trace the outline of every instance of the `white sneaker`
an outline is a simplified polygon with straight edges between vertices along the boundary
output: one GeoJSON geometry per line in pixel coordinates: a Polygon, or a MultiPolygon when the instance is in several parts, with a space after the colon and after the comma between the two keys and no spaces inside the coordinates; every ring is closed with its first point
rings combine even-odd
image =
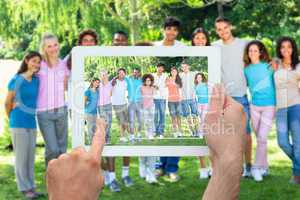
{"type": "Polygon", "coordinates": [[[147,172],[146,178],[146,182],[151,184],[156,183],[158,182],[155,176],[155,175],[148,173],[147,172]]]}
{"type": "Polygon", "coordinates": [[[159,135],[159,139],[164,139],[164,136],[163,135],[159,135]]]}
{"type": "Polygon", "coordinates": [[[178,131],[177,133],[177,137],[182,137],[184,135],[182,133],[178,131]]]}
{"type": "Polygon", "coordinates": [[[209,172],[207,168],[202,168],[201,167],[200,172],[199,178],[202,179],[207,179],[209,176],[209,172]]]}
{"type": "Polygon", "coordinates": [[[270,175],[269,174],[269,170],[267,169],[260,169],[260,172],[263,177],[270,175]]]}
{"type": "Polygon", "coordinates": [[[264,180],[263,179],[260,169],[253,169],[252,168],[251,173],[253,177],[256,182],[260,182],[264,180]]]}
{"type": "Polygon", "coordinates": [[[252,176],[251,169],[249,166],[247,169],[246,165],[245,164],[243,168],[243,172],[242,176],[246,178],[250,178],[252,176]]]}
{"type": "Polygon", "coordinates": [[[174,138],[177,138],[178,137],[178,133],[176,132],[174,132],[173,135],[174,138]]]}
{"type": "Polygon", "coordinates": [[[209,177],[211,177],[213,173],[213,169],[211,168],[210,168],[208,173],[209,177]]]}
{"type": "Polygon", "coordinates": [[[129,141],[128,140],[126,137],[120,137],[120,141],[121,143],[125,143],[129,141]]]}
{"type": "Polygon", "coordinates": [[[137,138],[137,142],[141,142],[142,140],[142,135],[140,133],[138,134],[136,140],[137,138]]]}
{"type": "Polygon", "coordinates": [[[149,135],[148,138],[148,139],[153,140],[154,138],[154,136],[153,135],[149,135]]]}
{"type": "Polygon", "coordinates": [[[130,142],[134,142],[135,138],[135,135],[134,134],[130,134],[129,139],[130,142]]]}

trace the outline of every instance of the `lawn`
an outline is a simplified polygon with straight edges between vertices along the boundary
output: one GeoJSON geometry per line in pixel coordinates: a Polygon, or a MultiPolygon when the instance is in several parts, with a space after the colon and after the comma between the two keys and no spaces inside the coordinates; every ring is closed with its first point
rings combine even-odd
{"type": "MultiPolygon", "coordinates": [[[[131,176],[135,182],[134,186],[130,188],[126,188],[122,186],[122,192],[118,193],[111,193],[106,187],[101,195],[101,199],[114,200],[127,200],[132,199],[139,200],[168,199],[189,200],[200,199],[204,191],[208,181],[198,179],[198,162],[197,158],[187,157],[181,159],[179,173],[182,179],[177,183],[170,183],[161,178],[158,185],[150,185],[138,177],[138,158],[132,158],[130,173],[131,176]]],[[[240,197],[241,200],[293,200],[300,199],[300,187],[288,184],[291,174],[291,163],[278,147],[276,141],[274,129],[269,137],[269,159],[271,167],[270,168],[271,175],[266,178],[262,183],[256,183],[251,179],[242,179],[240,197]]],[[[0,200],[13,200],[22,199],[22,197],[17,190],[14,173],[13,164],[13,153],[2,148],[0,152],[0,200]]],[[[36,157],[35,170],[36,168],[36,181],[38,190],[45,192],[45,182],[44,178],[45,174],[44,158],[43,154],[44,148],[38,145],[36,157]]],[[[117,159],[117,176],[120,181],[121,174],[121,159],[117,159]]],[[[38,144],[42,143],[41,137],[38,138],[38,144]]]]}

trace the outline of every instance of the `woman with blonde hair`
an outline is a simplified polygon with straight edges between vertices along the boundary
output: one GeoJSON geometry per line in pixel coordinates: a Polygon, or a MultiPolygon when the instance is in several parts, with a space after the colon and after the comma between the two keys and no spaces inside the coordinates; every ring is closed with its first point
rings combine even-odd
{"type": "Polygon", "coordinates": [[[46,166],[50,160],[56,158],[61,154],[66,152],[67,148],[68,128],[68,118],[65,100],[65,92],[69,75],[69,71],[67,68],[66,62],[59,58],[60,48],[57,36],[50,34],[45,34],[42,39],[40,49],[43,59],[41,63],[41,68],[37,75],[40,81],[38,98],[37,103],[37,115],[39,127],[45,142],[46,147],[45,150],[45,154],[46,166]]]}

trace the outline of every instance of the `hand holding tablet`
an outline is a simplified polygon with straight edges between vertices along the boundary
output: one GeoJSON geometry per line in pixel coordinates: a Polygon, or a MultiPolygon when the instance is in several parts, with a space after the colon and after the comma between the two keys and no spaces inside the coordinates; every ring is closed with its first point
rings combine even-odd
{"type": "Polygon", "coordinates": [[[49,194],[49,200],[63,200],[67,199],[80,200],[93,200],[97,199],[102,189],[103,185],[103,177],[101,173],[101,159],[102,155],[103,147],[105,143],[105,123],[103,119],[99,119],[97,122],[97,127],[92,143],[90,150],[86,151],[83,147],[79,147],[73,150],[69,153],[63,154],[57,159],[54,159],[50,161],[48,166],[46,179],[47,183],[47,190],[49,194]]]}

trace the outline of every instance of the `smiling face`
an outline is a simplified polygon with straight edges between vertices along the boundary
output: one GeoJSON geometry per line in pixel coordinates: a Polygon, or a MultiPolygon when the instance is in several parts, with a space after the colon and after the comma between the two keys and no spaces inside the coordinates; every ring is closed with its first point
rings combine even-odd
{"type": "Polygon", "coordinates": [[[128,46],[128,38],[123,34],[116,33],[113,38],[113,46],[128,46]]]}
{"type": "Polygon", "coordinates": [[[118,73],[118,78],[122,80],[124,79],[126,75],[125,71],[121,70],[119,70],[118,73]]]}
{"type": "Polygon", "coordinates": [[[25,61],[27,65],[27,70],[33,72],[31,73],[35,73],[39,71],[40,69],[41,60],[39,56],[36,56],[31,58],[27,60],[25,60],[25,61]]]}
{"type": "Polygon", "coordinates": [[[91,35],[87,34],[82,38],[81,43],[81,45],[84,46],[93,46],[97,45],[96,42],[95,38],[91,35]]]}
{"type": "Polygon", "coordinates": [[[178,69],[173,68],[171,71],[171,75],[174,77],[176,77],[178,73],[177,70],[178,69]]]}
{"type": "Polygon", "coordinates": [[[286,59],[290,59],[292,55],[293,51],[293,49],[292,45],[290,41],[283,41],[281,44],[280,48],[280,52],[283,58],[286,59]]]}
{"type": "Polygon", "coordinates": [[[94,80],[96,81],[93,81],[92,87],[95,88],[99,87],[100,81],[98,80],[94,80]]]}
{"type": "Polygon", "coordinates": [[[147,78],[145,81],[145,85],[147,86],[151,86],[152,82],[150,78],[147,78]]]}
{"type": "Polygon", "coordinates": [[[181,68],[184,73],[188,73],[189,71],[189,65],[185,63],[183,63],[182,65],[181,63],[181,68]]]}
{"type": "Polygon", "coordinates": [[[260,59],[260,54],[261,56],[259,48],[257,45],[254,44],[250,46],[248,51],[248,55],[250,59],[251,63],[258,63],[260,59]]]}
{"type": "Polygon", "coordinates": [[[46,39],[44,45],[44,51],[47,56],[53,58],[57,58],[59,56],[59,52],[60,48],[58,41],[56,38],[48,38],[50,39],[46,39]]]}
{"type": "Polygon", "coordinates": [[[230,23],[225,22],[221,21],[223,22],[217,22],[215,25],[216,31],[221,40],[225,41],[229,41],[233,36],[232,35],[232,27],[230,23]]]}
{"type": "Polygon", "coordinates": [[[106,82],[108,79],[108,73],[106,71],[102,71],[101,73],[100,71],[100,76],[99,77],[102,82],[106,82]]]}
{"type": "Polygon", "coordinates": [[[163,31],[164,39],[165,39],[169,41],[175,41],[179,33],[178,27],[174,26],[169,26],[165,27],[163,31]]]}
{"type": "Polygon", "coordinates": [[[194,46],[206,46],[207,44],[207,39],[205,34],[203,33],[198,33],[194,36],[193,41],[194,46]]]}
{"type": "Polygon", "coordinates": [[[196,78],[196,80],[198,84],[203,82],[203,79],[201,74],[198,74],[196,78]]]}
{"type": "Polygon", "coordinates": [[[140,76],[140,71],[136,69],[134,69],[132,75],[134,78],[139,78],[140,76]]]}
{"type": "Polygon", "coordinates": [[[157,66],[157,72],[158,74],[162,74],[164,71],[164,67],[162,66],[157,66]]]}

